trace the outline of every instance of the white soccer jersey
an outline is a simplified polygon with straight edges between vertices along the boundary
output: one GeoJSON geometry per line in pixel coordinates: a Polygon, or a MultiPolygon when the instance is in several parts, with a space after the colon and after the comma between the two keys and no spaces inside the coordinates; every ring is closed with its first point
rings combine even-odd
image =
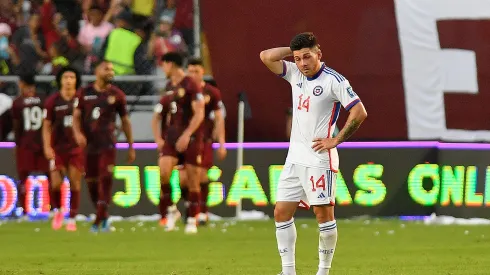
{"type": "Polygon", "coordinates": [[[293,118],[289,150],[286,162],[302,165],[308,167],[325,168],[334,171],[338,171],[339,161],[338,153],[336,148],[321,153],[315,152],[312,148],[314,139],[319,138],[332,137],[335,129],[340,110],[341,104],[347,111],[361,101],[352,88],[348,80],[332,69],[322,63],[321,68],[318,73],[311,78],[304,76],[294,63],[283,60],[283,74],[279,76],[290,82],[292,89],[293,113],[293,118]]]}

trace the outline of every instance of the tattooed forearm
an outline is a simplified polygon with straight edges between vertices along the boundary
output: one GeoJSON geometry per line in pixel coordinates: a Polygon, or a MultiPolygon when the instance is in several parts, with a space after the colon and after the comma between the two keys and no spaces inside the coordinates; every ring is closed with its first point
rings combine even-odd
{"type": "Polygon", "coordinates": [[[341,143],[345,141],[351,136],[355,133],[360,126],[362,122],[363,121],[359,121],[356,119],[352,119],[351,121],[347,123],[339,133],[337,137],[337,138],[340,144],[341,143]]]}

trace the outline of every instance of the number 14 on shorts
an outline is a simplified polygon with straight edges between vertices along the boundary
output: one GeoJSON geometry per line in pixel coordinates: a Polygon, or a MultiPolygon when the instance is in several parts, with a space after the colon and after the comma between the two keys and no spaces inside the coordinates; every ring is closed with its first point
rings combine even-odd
{"type": "Polygon", "coordinates": [[[315,192],[317,191],[317,187],[319,190],[321,187],[324,192],[326,190],[325,181],[325,175],[321,175],[321,176],[316,182],[313,176],[310,177],[310,181],[312,186],[312,191],[315,192]]]}

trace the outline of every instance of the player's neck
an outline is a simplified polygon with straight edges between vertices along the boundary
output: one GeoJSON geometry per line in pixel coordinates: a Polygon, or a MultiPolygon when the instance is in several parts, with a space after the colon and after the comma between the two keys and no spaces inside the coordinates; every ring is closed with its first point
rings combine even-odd
{"type": "Polygon", "coordinates": [[[110,84],[110,83],[105,82],[105,81],[95,79],[97,80],[94,83],[94,87],[97,92],[103,92],[107,89],[110,84]]]}
{"type": "Polygon", "coordinates": [[[318,73],[322,68],[322,63],[320,62],[319,61],[317,65],[313,71],[314,73],[311,75],[307,77],[312,78],[318,74],[318,73]]]}
{"type": "Polygon", "coordinates": [[[173,86],[175,86],[179,84],[184,78],[185,77],[185,73],[182,69],[178,69],[170,76],[170,80],[173,86]]]}
{"type": "Polygon", "coordinates": [[[23,94],[22,92],[23,97],[31,97],[35,96],[35,88],[26,88],[23,92],[23,94]]]}
{"type": "Polygon", "coordinates": [[[75,94],[75,90],[71,89],[63,90],[63,88],[60,92],[61,97],[65,100],[67,101],[71,100],[74,96],[75,94]]]}

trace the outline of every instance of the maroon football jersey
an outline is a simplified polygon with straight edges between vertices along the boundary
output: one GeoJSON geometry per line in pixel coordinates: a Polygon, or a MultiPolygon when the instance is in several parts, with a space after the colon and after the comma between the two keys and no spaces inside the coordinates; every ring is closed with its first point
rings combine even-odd
{"type": "Polygon", "coordinates": [[[126,95],[117,87],[111,84],[105,91],[99,92],[96,91],[93,84],[91,84],[81,89],[78,95],[78,102],[74,105],[82,112],[82,125],[84,133],[87,139],[87,150],[90,152],[99,152],[102,150],[115,148],[116,140],[115,134],[116,124],[116,115],[123,117],[127,115],[126,104],[126,95]]]}
{"type": "MultiPolygon", "coordinates": [[[[193,116],[192,103],[195,100],[203,100],[203,95],[200,88],[191,78],[186,76],[178,85],[174,86],[169,82],[166,87],[166,92],[172,92],[171,94],[173,98],[169,105],[170,117],[169,127],[168,127],[165,140],[168,140],[171,144],[175,143],[178,138],[185,130],[189,125],[189,123],[193,116]]],[[[193,135],[194,138],[202,139],[203,127],[199,127],[193,135]]]]}
{"type": "Polygon", "coordinates": [[[42,131],[42,124],[44,116],[43,111],[43,97],[36,95],[29,97],[18,96],[14,101],[12,108],[12,116],[17,125],[15,132],[15,138],[16,146],[31,150],[37,152],[43,152],[42,131]]]}
{"type": "Polygon", "coordinates": [[[214,111],[220,110],[222,103],[220,90],[215,87],[207,83],[206,83],[203,89],[204,98],[205,102],[205,109],[204,130],[204,139],[208,140],[212,140],[212,136],[214,128],[214,111]]]}
{"type": "Polygon", "coordinates": [[[46,100],[45,105],[46,120],[50,121],[52,125],[51,145],[57,154],[64,153],[62,154],[79,151],[80,149],[74,138],[72,126],[73,124],[73,104],[76,99],[76,96],[68,101],[63,98],[60,93],[55,93],[46,100]]]}

